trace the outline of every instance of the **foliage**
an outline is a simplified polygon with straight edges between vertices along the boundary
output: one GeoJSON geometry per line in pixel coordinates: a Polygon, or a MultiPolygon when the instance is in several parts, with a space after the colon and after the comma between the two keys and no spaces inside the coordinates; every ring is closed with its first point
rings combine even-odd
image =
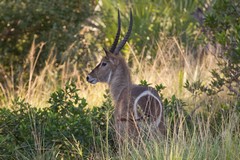
{"type": "Polygon", "coordinates": [[[41,42],[46,43],[43,49],[43,57],[42,55],[39,64],[38,62],[38,67],[44,64],[44,60],[48,57],[48,53],[51,48],[55,45],[55,50],[59,55],[67,49],[70,44],[79,39],[77,35],[83,21],[91,15],[96,2],[97,1],[80,0],[82,1],[76,0],[69,1],[61,0],[56,0],[50,1],[46,0],[42,1],[32,0],[11,1],[5,0],[0,1],[0,11],[1,9],[0,18],[0,60],[0,64],[6,67],[10,64],[17,68],[21,66],[23,64],[29,49],[34,38],[37,44],[41,42]],[[20,66],[17,66],[18,63],[20,66]]]}
{"type": "Polygon", "coordinates": [[[97,107],[93,107],[93,108],[91,111],[91,120],[93,124],[91,124],[95,127],[93,129],[94,135],[94,139],[96,143],[95,143],[97,148],[96,149],[100,147],[104,147],[102,145],[103,142],[106,146],[106,150],[115,148],[117,145],[115,142],[115,135],[114,128],[113,111],[114,107],[113,106],[111,97],[109,93],[109,90],[106,90],[106,93],[103,95],[105,100],[103,102],[101,106],[97,107]]]}
{"type": "Polygon", "coordinates": [[[13,156],[12,152],[16,149],[21,147],[17,146],[21,143],[22,147],[26,146],[29,142],[29,138],[31,137],[29,133],[31,133],[31,126],[29,122],[29,116],[28,112],[29,112],[30,105],[21,100],[17,99],[13,102],[14,110],[12,111],[9,109],[5,108],[1,108],[0,113],[1,116],[0,119],[1,132],[0,137],[1,142],[0,143],[0,147],[1,155],[4,156],[8,157],[9,156],[13,156]]]}
{"type": "MultiPolygon", "coordinates": [[[[240,47],[239,49],[240,43],[240,6],[238,1],[233,0],[216,0],[214,4],[211,7],[206,13],[206,15],[203,27],[203,32],[205,35],[206,42],[211,44],[216,47],[220,47],[220,53],[217,55],[219,59],[218,68],[212,71],[212,79],[211,83],[209,87],[203,87],[199,84],[199,89],[208,94],[213,95],[218,93],[227,89],[229,93],[239,98],[240,96],[240,52],[240,47]]],[[[188,87],[188,84],[185,85],[188,87]]]]}
{"type": "Polygon", "coordinates": [[[220,89],[220,85],[218,83],[219,83],[223,84],[222,83],[222,81],[220,81],[217,83],[211,84],[210,83],[210,87],[206,86],[202,84],[201,80],[197,80],[197,81],[190,83],[187,79],[184,86],[184,88],[185,88],[195,97],[197,97],[204,93],[205,93],[209,96],[216,94],[221,91],[220,89]]]}
{"type": "Polygon", "coordinates": [[[54,146],[60,152],[62,157],[81,158],[89,154],[92,149],[93,151],[93,138],[95,138],[96,145],[100,145],[100,138],[96,138],[102,133],[106,133],[106,124],[109,118],[104,115],[109,111],[110,103],[108,98],[103,104],[103,107],[95,108],[91,110],[87,108],[87,104],[85,99],[78,96],[78,90],[73,82],[68,82],[64,89],[60,89],[52,94],[49,100],[50,107],[41,109],[33,107],[23,100],[17,99],[13,102],[12,110],[4,108],[0,108],[0,154],[4,157],[9,157],[14,156],[16,150],[23,152],[26,150],[33,150],[34,156],[38,152],[41,146],[45,150],[49,150],[54,146]],[[70,144],[77,144],[78,151],[76,151],[76,146],[70,144]],[[75,151],[72,153],[68,151],[68,150],[75,151]],[[101,131],[96,133],[95,130],[101,131]]]}
{"type": "Polygon", "coordinates": [[[150,83],[149,83],[145,80],[140,80],[140,85],[143,86],[150,86],[152,84],[150,83]]]}
{"type": "MultiPolygon", "coordinates": [[[[238,115],[240,112],[239,106],[240,98],[239,100],[240,94],[240,52],[239,48],[240,44],[240,28],[239,24],[240,20],[240,7],[239,2],[235,1],[225,0],[218,0],[206,11],[206,15],[202,30],[204,34],[205,42],[219,49],[219,53],[213,53],[218,57],[218,61],[217,68],[211,71],[211,79],[210,84],[205,84],[200,80],[191,83],[187,80],[184,87],[191,92],[194,98],[198,98],[204,93],[209,97],[211,97],[208,104],[206,105],[204,109],[207,113],[204,117],[205,121],[209,119],[215,124],[210,128],[213,128],[213,133],[219,132],[221,123],[227,119],[229,112],[236,112],[238,115]],[[221,92],[225,92],[225,95],[230,95],[234,99],[225,104],[215,104],[216,98],[219,99],[218,94],[219,96],[221,92]],[[208,114],[211,113],[211,119],[208,114]]],[[[202,105],[198,103],[197,108],[202,105]]]]}
{"type": "Polygon", "coordinates": [[[43,114],[42,118],[46,124],[45,127],[45,131],[46,135],[51,135],[48,140],[53,140],[57,143],[62,143],[65,138],[70,140],[74,137],[76,140],[80,141],[80,144],[84,146],[89,146],[91,143],[91,139],[92,135],[91,126],[90,120],[88,115],[90,111],[86,108],[87,104],[85,99],[79,97],[77,92],[76,85],[72,83],[67,83],[64,89],[65,90],[61,89],[52,94],[49,100],[50,108],[43,110],[43,114]]]}
{"type": "Polygon", "coordinates": [[[176,36],[180,38],[183,43],[193,45],[192,42],[195,37],[196,23],[193,19],[193,16],[191,14],[195,10],[197,6],[201,6],[203,3],[193,0],[187,0],[183,1],[175,0],[166,1],[162,0],[154,0],[150,1],[142,0],[125,1],[113,0],[115,1],[107,0],[103,0],[102,11],[102,20],[105,25],[101,30],[103,30],[107,41],[107,46],[111,46],[110,45],[113,41],[117,28],[117,8],[119,8],[122,16],[123,36],[127,29],[129,18],[129,10],[132,9],[133,13],[133,29],[132,34],[130,38],[130,42],[136,51],[137,54],[142,54],[150,56],[154,59],[156,55],[157,48],[156,41],[160,40],[164,42],[164,38],[169,37],[176,36]]]}
{"type": "Polygon", "coordinates": [[[192,122],[193,121],[198,120],[196,121],[201,121],[205,123],[208,122],[210,125],[209,129],[211,130],[211,134],[216,135],[220,133],[222,129],[221,127],[222,123],[227,123],[225,122],[230,121],[231,114],[234,113],[238,116],[240,117],[240,108],[239,106],[240,100],[235,98],[228,100],[224,103],[219,100],[220,97],[216,96],[216,94],[220,92],[219,88],[221,88],[216,83],[214,87],[211,83],[209,87],[205,85],[199,80],[194,82],[190,83],[187,80],[184,87],[190,92],[192,93],[192,96],[196,102],[194,103],[197,103],[194,109],[193,109],[190,114],[192,122]],[[201,111],[198,113],[195,112],[201,107],[202,107],[201,111]],[[204,94],[208,95],[207,96],[207,97],[203,95],[204,94]],[[200,98],[203,97],[205,98],[200,98]]]}

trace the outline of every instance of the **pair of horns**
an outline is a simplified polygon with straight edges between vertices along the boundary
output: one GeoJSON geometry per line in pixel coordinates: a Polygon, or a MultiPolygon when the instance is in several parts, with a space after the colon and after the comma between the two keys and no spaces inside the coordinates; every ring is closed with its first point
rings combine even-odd
{"type": "Polygon", "coordinates": [[[130,20],[128,30],[123,39],[118,45],[118,43],[121,31],[121,25],[120,12],[118,9],[118,29],[113,43],[109,51],[114,54],[117,55],[119,52],[124,46],[129,38],[131,34],[132,27],[133,21],[132,15],[132,11],[130,9],[130,20]]]}

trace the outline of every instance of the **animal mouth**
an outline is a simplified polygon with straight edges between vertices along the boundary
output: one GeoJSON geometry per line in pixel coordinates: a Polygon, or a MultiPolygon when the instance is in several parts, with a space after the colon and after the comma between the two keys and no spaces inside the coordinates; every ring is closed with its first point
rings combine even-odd
{"type": "Polygon", "coordinates": [[[95,79],[93,80],[89,80],[88,82],[92,84],[96,84],[97,82],[95,79]]]}

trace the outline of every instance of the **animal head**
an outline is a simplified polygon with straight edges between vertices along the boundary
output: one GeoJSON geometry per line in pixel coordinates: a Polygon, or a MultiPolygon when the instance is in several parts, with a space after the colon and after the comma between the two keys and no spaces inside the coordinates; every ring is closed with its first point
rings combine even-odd
{"type": "Polygon", "coordinates": [[[118,9],[118,29],[113,43],[110,49],[111,50],[104,49],[106,56],[105,56],[102,58],[100,63],[89,73],[87,77],[87,81],[90,83],[95,84],[98,82],[104,82],[109,83],[114,72],[117,67],[118,67],[119,63],[123,61],[123,59],[119,54],[120,50],[123,48],[127,41],[130,36],[132,28],[133,19],[132,18],[132,13],[130,10],[130,21],[127,33],[125,35],[122,41],[118,44],[119,37],[120,37],[121,28],[121,24],[120,13],[118,9]]]}

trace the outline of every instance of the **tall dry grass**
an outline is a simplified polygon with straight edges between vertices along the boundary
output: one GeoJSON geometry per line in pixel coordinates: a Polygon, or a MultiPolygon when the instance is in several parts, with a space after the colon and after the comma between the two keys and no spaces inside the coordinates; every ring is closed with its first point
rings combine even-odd
{"type": "MultiPolygon", "coordinates": [[[[44,43],[36,44],[34,40],[22,70],[17,75],[16,79],[13,78],[17,71],[12,70],[11,73],[6,73],[2,68],[0,71],[4,78],[4,82],[0,82],[0,87],[2,98],[0,103],[8,106],[14,98],[19,97],[26,99],[26,101],[35,106],[42,107],[48,106],[47,101],[51,93],[55,91],[58,88],[64,86],[67,81],[72,79],[76,80],[76,83],[81,92],[81,96],[87,99],[89,106],[97,106],[101,104],[103,100],[103,94],[108,87],[106,84],[101,84],[93,85],[89,84],[84,80],[87,74],[98,62],[91,63],[94,65],[87,66],[80,69],[79,68],[77,63],[73,63],[70,59],[66,59],[62,64],[56,64],[56,53],[54,53],[54,46],[51,50],[43,68],[38,73],[36,70],[36,66],[41,55],[42,47],[44,47],[44,43]]],[[[166,88],[163,92],[164,96],[168,97],[174,94],[183,99],[188,99],[190,95],[183,87],[186,80],[195,81],[200,79],[205,83],[209,83],[209,78],[211,77],[210,70],[216,67],[217,60],[213,55],[200,52],[194,55],[188,48],[184,48],[182,44],[174,37],[157,42],[158,48],[156,55],[156,57],[147,56],[146,58],[135,52],[134,48],[128,44],[129,52],[126,56],[126,61],[131,61],[131,69],[133,82],[139,84],[141,80],[145,80],[154,86],[154,85],[162,83],[166,88]]],[[[100,60],[104,53],[100,53],[95,56],[100,60]]]]}

